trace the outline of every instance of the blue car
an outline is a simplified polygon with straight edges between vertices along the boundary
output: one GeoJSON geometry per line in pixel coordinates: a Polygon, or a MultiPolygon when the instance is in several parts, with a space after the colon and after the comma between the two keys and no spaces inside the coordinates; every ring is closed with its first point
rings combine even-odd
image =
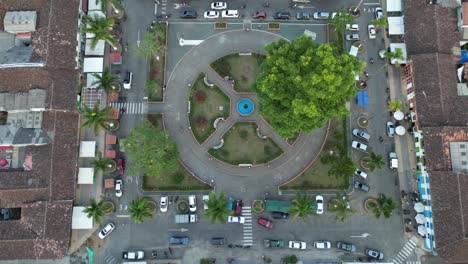
{"type": "Polygon", "coordinates": [[[188,245],[190,240],[188,237],[178,237],[174,236],[170,238],[170,244],[173,245],[188,245]]]}

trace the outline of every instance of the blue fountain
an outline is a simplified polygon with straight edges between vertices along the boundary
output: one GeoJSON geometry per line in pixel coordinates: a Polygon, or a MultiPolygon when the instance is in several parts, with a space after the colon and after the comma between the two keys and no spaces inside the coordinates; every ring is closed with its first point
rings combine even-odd
{"type": "Polygon", "coordinates": [[[239,101],[237,105],[237,110],[241,116],[248,116],[252,114],[254,110],[254,105],[252,101],[252,100],[245,98],[239,101]]]}

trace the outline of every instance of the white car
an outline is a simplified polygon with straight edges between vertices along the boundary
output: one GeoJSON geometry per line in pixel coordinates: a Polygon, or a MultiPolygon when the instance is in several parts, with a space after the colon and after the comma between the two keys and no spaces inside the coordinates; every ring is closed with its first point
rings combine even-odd
{"type": "Polygon", "coordinates": [[[356,169],[355,174],[364,178],[365,180],[367,177],[367,173],[359,169],[356,169]]]}
{"type": "Polygon", "coordinates": [[[327,12],[316,12],[313,14],[313,18],[317,20],[324,20],[329,18],[330,14],[327,12]]]}
{"type": "Polygon", "coordinates": [[[122,258],[126,260],[139,260],[144,259],[144,252],[140,250],[138,251],[133,251],[123,252],[122,254],[122,258]]]}
{"type": "Polygon", "coordinates": [[[319,195],[317,195],[315,199],[316,199],[317,209],[317,214],[323,214],[324,207],[323,203],[324,205],[324,200],[323,196],[319,195]]]}
{"type": "Polygon", "coordinates": [[[384,50],[380,50],[378,54],[381,59],[384,59],[385,57],[385,55],[386,51],[384,50]]]}
{"type": "Polygon", "coordinates": [[[318,240],[320,241],[315,241],[314,243],[314,247],[318,249],[330,249],[331,247],[331,242],[329,241],[322,241],[318,240]]]}
{"type": "Polygon", "coordinates": [[[194,195],[190,195],[188,196],[189,204],[189,208],[190,212],[195,212],[197,209],[196,200],[196,196],[194,195]]]}
{"type": "Polygon", "coordinates": [[[366,141],[369,141],[370,139],[370,135],[367,133],[361,130],[356,128],[357,129],[353,129],[352,134],[357,137],[366,141]]]}
{"type": "Polygon", "coordinates": [[[209,208],[207,204],[207,203],[209,200],[209,195],[204,195],[202,196],[203,206],[206,211],[208,208],[209,208]]]}
{"type": "Polygon", "coordinates": [[[225,2],[215,2],[211,3],[211,9],[218,10],[222,10],[227,8],[227,3],[225,2]]]}
{"type": "Polygon", "coordinates": [[[369,39],[376,39],[376,30],[374,25],[368,25],[368,29],[369,39]]]}
{"type": "Polygon", "coordinates": [[[352,148],[362,151],[364,151],[364,153],[367,149],[367,145],[364,144],[357,141],[353,141],[352,144],[352,148]]]}
{"type": "Polygon", "coordinates": [[[204,14],[204,18],[212,19],[219,18],[219,12],[217,11],[206,11],[204,14]]]}
{"type": "Polygon", "coordinates": [[[133,77],[133,73],[131,72],[127,72],[126,75],[126,77],[123,83],[124,90],[125,89],[131,89],[131,86],[133,77]]]}
{"type": "Polygon", "coordinates": [[[224,10],[223,12],[222,10],[222,14],[221,12],[223,18],[237,18],[239,17],[239,13],[238,10],[224,10]]]}
{"type": "Polygon", "coordinates": [[[162,196],[160,200],[160,208],[161,212],[167,212],[168,206],[168,196],[162,196]]]}
{"type": "Polygon", "coordinates": [[[305,250],[306,248],[306,242],[300,241],[289,241],[289,248],[292,249],[298,249],[305,250]]]}
{"type": "Polygon", "coordinates": [[[379,19],[383,18],[383,12],[382,8],[378,7],[380,8],[376,8],[375,11],[375,19],[379,19]]]}
{"type": "Polygon", "coordinates": [[[245,217],[241,216],[228,216],[228,223],[241,223],[241,224],[245,223],[245,217]]]}
{"type": "Polygon", "coordinates": [[[112,223],[108,223],[99,233],[98,235],[100,239],[104,239],[105,238],[115,229],[115,225],[112,223]]]}
{"type": "Polygon", "coordinates": [[[349,31],[359,31],[359,25],[357,24],[346,24],[346,30],[349,31]]]}
{"type": "Polygon", "coordinates": [[[346,40],[359,40],[359,34],[347,34],[346,36],[346,40]]]}
{"type": "Polygon", "coordinates": [[[122,195],[123,181],[119,179],[117,181],[116,179],[115,186],[115,191],[116,197],[121,197],[122,195]]]}

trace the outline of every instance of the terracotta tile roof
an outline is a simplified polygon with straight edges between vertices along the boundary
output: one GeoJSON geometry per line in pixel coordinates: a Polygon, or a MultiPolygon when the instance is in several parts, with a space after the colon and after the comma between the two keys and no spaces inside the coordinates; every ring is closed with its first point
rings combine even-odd
{"type": "Polygon", "coordinates": [[[468,141],[468,127],[423,127],[424,137],[424,141],[425,157],[428,169],[428,170],[445,171],[451,171],[450,150],[450,142],[468,141]]]}

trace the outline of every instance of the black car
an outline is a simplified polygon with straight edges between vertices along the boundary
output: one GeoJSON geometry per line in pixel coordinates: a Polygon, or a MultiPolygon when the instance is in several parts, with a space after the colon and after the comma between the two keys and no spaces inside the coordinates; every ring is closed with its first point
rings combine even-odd
{"type": "Polygon", "coordinates": [[[356,246],[350,243],[339,241],[336,244],[337,249],[338,249],[351,252],[355,252],[356,250],[356,246]]]}
{"type": "Polygon", "coordinates": [[[170,238],[170,244],[173,245],[188,245],[190,240],[188,237],[178,237],[174,236],[170,238]]]}
{"type": "Polygon", "coordinates": [[[289,214],[288,213],[280,212],[272,212],[272,217],[275,219],[287,219],[289,218],[289,214]]]}
{"type": "Polygon", "coordinates": [[[194,10],[182,10],[180,14],[180,18],[197,18],[197,12],[194,10]]]}
{"type": "Polygon", "coordinates": [[[276,12],[273,14],[273,18],[276,19],[290,19],[290,14],[289,12],[285,12],[279,11],[281,12],[276,12]]]}
{"type": "Polygon", "coordinates": [[[215,237],[211,239],[210,243],[213,245],[219,246],[220,245],[224,245],[225,243],[225,238],[223,237],[215,237]]]}

